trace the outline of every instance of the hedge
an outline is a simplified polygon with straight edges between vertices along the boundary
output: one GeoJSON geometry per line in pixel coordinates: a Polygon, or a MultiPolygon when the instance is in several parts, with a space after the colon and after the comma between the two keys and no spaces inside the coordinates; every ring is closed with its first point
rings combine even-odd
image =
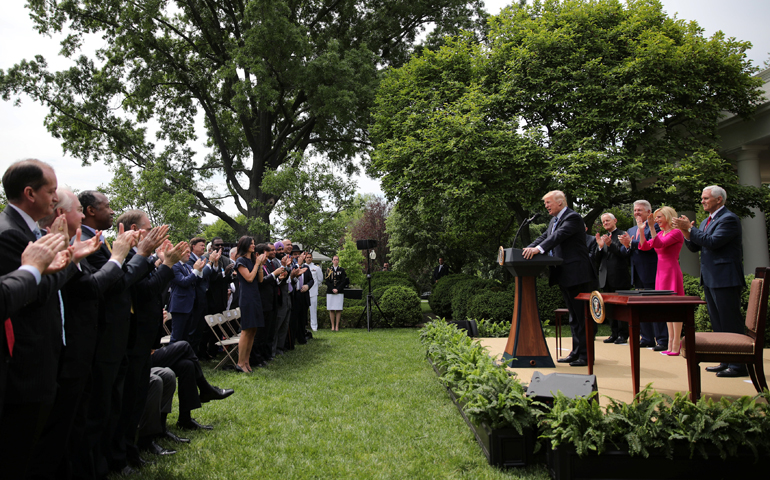
{"type": "MultiPolygon", "coordinates": [[[[372,292],[381,287],[400,285],[413,289],[415,293],[419,294],[418,286],[414,280],[406,273],[389,271],[372,272],[371,282],[372,292]]],[[[370,287],[366,281],[363,288],[363,295],[366,296],[370,287]]]]}
{"type": "Polygon", "coordinates": [[[451,288],[458,282],[470,279],[476,279],[476,277],[463,274],[451,274],[442,278],[435,284],[433,289],[429,298],[429,304],[433,313],[439,317],[444,318],[452,318],[451,288]]]}
{"type": "MultiPolygon", "coordinates": [[[[365,316],[361,320],[362,313],[366,308],[363,306],[356,306],[348,307],[344,306],[342,311],[340,323],[341,327],[350,328],[358,328],[366,325],[366,320],[365,316]]],[[[328,311],[325,306],[319,305],[317,311],[319,328],[331,328],[331,323],[329,317],[328,311]]]]}
{"type": "Polygon", "coordinates": [[[471,299],[480,293],[487,290],[500,291],[501,285],[500,281],[475,278],[469,278],[466,280],[457,282],[451,287],[450,292],[452,312],[452,318],[457,321],[465,320],[469,317],[468,306],[471,299]]]}
{"type": "Polygon", "coordinates": [[[496,291],[486,290],[473,297],[468,304],[468,313],[471,318],[482,318],[495,323],[510,321],[513,313],[515,297],[508,291],[496,291]]]}

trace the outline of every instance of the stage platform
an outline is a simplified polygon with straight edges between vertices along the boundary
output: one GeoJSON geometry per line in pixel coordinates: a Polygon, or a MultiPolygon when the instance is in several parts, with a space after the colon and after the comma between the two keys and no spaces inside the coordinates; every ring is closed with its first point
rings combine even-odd
{"type": "MultiPolygon", "coordinates": [[[[607,396],[627,403],[633,400],[633,391],[630,362],[630,347],[626,345],[604,344],[603,340],[607,337],[597,337],[595,344],[595,362],[594,367],[601,404],[606,405],[609,401],[601,396],[607,396]]],[[[689,392],[686,361],[682,356],[670,357],[654,351],[650,348],[641,348],[640,353],[640,384],[642,389],[650,382],[656,391],[673,396],[677,392],[689,392]]],[[[704,368],[715,363],[704,363],[700,365],[702,397],[718,399],[724,396],[735,398],[746,395],[754,396],[756,392],[749,377],[729,378],[717,378],[714,373],[705,372],[704,368]]],[[[538,370],[545,374],[553,373],[588,374],[588,367],[571,367],[567,364],[556,363],[556,359],[567,355],[571,348],[571,338],[565,337],[562,341],[562,352],[556,352],[556,338],[545,339],[557,368],[513,368],[522,383],[529,384],[533,371],[538,370]]],[[[479,338],[478,340],[494,358],[501,356],[507,343],[507,338],[479,338]]],[[[770,372],[770,350],[766,350],[764,358],[764,368],[766,373],[770,372]]]]}

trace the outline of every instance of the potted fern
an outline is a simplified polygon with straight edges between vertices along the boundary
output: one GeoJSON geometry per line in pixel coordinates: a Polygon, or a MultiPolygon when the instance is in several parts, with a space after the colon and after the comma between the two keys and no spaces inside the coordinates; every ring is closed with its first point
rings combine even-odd
{"type": "Polygon", "coordinates": [[[767,391],[755,397],[742,397],[734,401],[723,399],[718,402],[702,399],[695,403],[678,393],[675,398],[653,391],[649,384],[630,405],[611,399],[605,410],[588,398],[571,399],[558,395],[551,410],[540,414],[540,437],[551,444],[547,452],[549,469],[554,479],[593,478],[749,478],[770,467],[770,395],[767,391]]]}

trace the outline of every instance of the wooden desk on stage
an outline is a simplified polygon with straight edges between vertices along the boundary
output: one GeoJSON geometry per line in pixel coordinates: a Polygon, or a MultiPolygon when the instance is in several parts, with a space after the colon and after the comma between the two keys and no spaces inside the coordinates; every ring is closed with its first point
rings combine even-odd
{"type": "MultiPolygon", "coordinates": [[[[683,322],[684,348],[691,352],[694,348],[694,313],[696,306],[706,303],[698,297],[692,296],[650,296],[622,295],[611,293],[602,293],[606,312],[605,317],[629,323],[629,339],[634,396],[640,392],[640,356],[639,352],[640,332],[640,322],[683,322]]],[[[593,320],[589,308],[590,293],[581,293],[575,298],[586,302],[585,312],[586,324],[588,373],[593,374],[594,353],[593,320]]],[[[693,382],[694,375],[699,375],[698,365],[694,361],[694,355],[688,355],[686,359],[690,397],[694,402],[700,395],[700,382],[693,382]]]]}

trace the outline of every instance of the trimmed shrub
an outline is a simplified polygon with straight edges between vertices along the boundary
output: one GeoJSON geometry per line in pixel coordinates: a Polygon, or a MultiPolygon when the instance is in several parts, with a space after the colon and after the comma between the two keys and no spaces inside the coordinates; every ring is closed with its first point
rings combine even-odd
{"type": "Polygon", "coordinates": [[[451,293],[452,317],[454,321],[466,320],[469,316],[467,308],[469,301],[476,295],[485,290],[501,291],[502,287],[500,282],[495,280],[481,279],[476,278],[463,281],[457,283],[450,289],[451,293]]]}
{"type": "Polygon", "coordinates": [[[683,280],[685,295],[690,296],[697,296],[704,299],[704,291],[700,283],[700,279],[691,275],[685,273],[683,276],[683,280]]]}
{"type": "Polygon", "coordinates": [[[418,295],[412,288],[399,285],[395,285],[388,288],[382,296],[379,303],[383,311],[389,318],[383,321],[387,326],[394,327],[411,327],[421,323],[423,318],[420,305],[421,301],[418,295]]]}
{"type": "Polygon", "coordinates": [[[486,290],[473,297],[468,304],[468,315],[472,318],[484,318],[491,322],[511,322],[515,298],[510,291],[502,291],[498,292],[486,290]]]}
{"type": "Polygon", "coordinates": [[[503,322],[495,323],[482,318],[476,320],[477,324],[478,334],[479,337],[490,338],[503,338],[509,336],[512,322],[511,320],[503,322]]]}
{"type": "MultiPolygon", "coordinates": [[[[373,272],[371,280],[372,290],[373,291],[380,287],[396,285],[402,285],[413,289],[416,293],[420,293],[416,282],[406,273],[390,271],[382,271],[378,272],[373,272]]],[[[368,292],[368,282],[365,282],[363,295],[366,296],[368,292]]]]}
{"type": "Polygon", "coordinates": [[[458,282],[469,279],[476,279],[476,277],[463,274],[451,274],[444,277],[436,283],[428,300],[432,311],[436,315],[442,318],[451,318],[452,314],[451,293],[451,288],[458,282]]]}

